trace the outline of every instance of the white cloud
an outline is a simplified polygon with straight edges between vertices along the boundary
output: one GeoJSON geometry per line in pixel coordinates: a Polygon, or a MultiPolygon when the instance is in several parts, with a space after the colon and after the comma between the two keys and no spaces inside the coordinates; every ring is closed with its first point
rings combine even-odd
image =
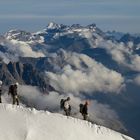
{"type": "Polygon", "coordinates": [[[132,70],[139,71],[140,71],[140,56],[134,53],[133,48],[134,50],[134,46],[132,42],[128,42],[126,46],[124,43],[113,43],[113,42],[109,40],[110,41],[105,41],[99,40],[97,46],[98,47],[99,47],[103,48],[107,50],[107,53],[111,55],[113,60],[115,60],[120,66],[124,66],[132,70]]]}
{"type": "Polygon", "coordinates": [[[96,62],[96,61],[89,57],[83,54],[71,53],[66,53],[64,50],[63,53],[65,62],[66,60],[66,65],[64,65],[62,69],[58,73],[46,72],[48,79],[49,77],[50,83],[57,91],[64,92],[71,92],[75,94],[80,94],[78,93],[84,92],[87,94],[97,91],[104,92],[119,92],[120,90],[123,86],[124,79],[123,78],[120,74],[112,70],[110,70],[105,67],[101,64],[96,62]]]}
{"type": "Polygon", "coordinates": [[[138,75],[134,78],[134,83],[135,83],[140,86],[140,74],[138,75]]]}
{"type": "Polygon", "coordinates": [[[51,94],[47,95],[49,94],[43,94],[39,91],[37,87],[29,86],[23,86],[23,85],[19,87],[19,93],[20,95],[25,101],[28,106],[34,107],[38,109],[42,109],[44,110],[46,109],[51,111],[55,110],[59,110],[59,103],[61,96],[56,92],[51,92],[51,94]]]}
{"type": "Polygon", "coordinates": [[[124,129],[125,131],[125,128],[121,122],[120,123],[119,118],[116,112],[112,109],[111,108],[109,105],[105,104],[98,103],[96,100],[95,100],[91,101],[91,102],[89,106],[90,117],[92,121],[98,124],[101,124],[108,127],[113,129],[118,130],[124,129]],[[109,115],[110,114],[112,115],[109,115]]]}
{"type": "Polygon", "coordinates": [[[39,51],[34,51],[31,46],[27,43],[20,41],[14,40],[10,40],[4,39],[0,41],[0,44],[4,46],[5,46],[6,50],[7,48],[7,53],[2,53],[1,51],[0,56],[1,57],[2,57],[4,62],[7,63],[10,61],[17,61],[19,57],[32,57],[36,58],[40,57],[44,57],[46,55],[43,52],[39,51]]]}
{"type": "Polygon", "coordinates": [[[131,58],[131,63],[130,67],[132,70],[136,70],[136,71],[140,72],[140,56],[136,54],[137,55],[132,55],[131,58]]]}
{"type": "Polygon", "coordinates": [[[19,55],[19,56],[28,57],[34,57],[35,58],[40,57],[44,57],[44,54],[41,52],[37,52],[33,51],[31,47],[26,43],[21,41],[12,40],[8,42],[11,43],[9,45],[9,49],[8,47],[9,51],[13,51],[19,55]]]}
{"type": "Polygon", "coordinates": [[[0,58],[2,58],[3,62],[7,64],[8,64],[10,60],[7,56],[6,53],[4,53],[0,52],[0,58]]]}

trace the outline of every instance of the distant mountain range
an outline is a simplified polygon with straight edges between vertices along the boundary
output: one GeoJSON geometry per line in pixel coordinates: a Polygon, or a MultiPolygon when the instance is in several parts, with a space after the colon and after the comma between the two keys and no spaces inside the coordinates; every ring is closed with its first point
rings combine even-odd
{"type": "MultiPolygon", "coordinates": [[[[140,41],[140,36],[136,36],[134,35],[115,32],[116,31],[110,32],[104,32],[99,29],[96,24],[92,24],[84,27],[78,24],[75,24],[71,26],[61,24],[51,23],[45,29],[36,33],[32,33],[20,30],[12,30],[8,32],[3,36],[0,37],[0,49],[1,67],[6,64],[9,69],[10,66],[15,68],[13,62],[16,62],[22,60],[20,63],[25,59],[20,59],[26,57],[26,62],[23,64],[26,65],[25,63],[30,63],[35,69],[39,66],[38,70],[42,72],[46,70],[53,71],[53,64],[48,62],[48,58],[51,57],[53,53],[59,52],[60,49],[73,52],[85,54],[93,58],[107,67],[115,70],[120,72],[120,71],[124,73],[124,68],[118,66],[118,64],[114,61],[106,48],[104,48],[100,42],[105,42],[112,41],[116,45],[122,43],[126,44],[129,42],[133,43],[133,48],[131,48],[133,52],[139,55],[140,51],[139,45],[140,41]],[[33,57],[31,62],[31,58],[28,57],[33,57]],[[43,58],[38,59],[42,56],[43,58]],[[11,60],[12,62],[8,64],[11,60]],[[45,67],[45,63],[47,63],[46,65],[45,67]]],[[[13,74],[15,71],[9,71],[10,76],[1,76],[0,78],[8,84],[12,82],[17,80],[21,83],[26,83],[33,85],[43,85],[41,84],[34,84],[34,82],[27,82],[24,78],[24,76],[13,76],[19,74],[13,74]]],[[[6,68],[3,69],[7,72],[6,68]]],[[[130,70],[125,70],[128,72],[130,70]]],[[[38,73],[40,72],[35,72],[38,73]]]]}
{"type": "Polygon", "coordinates": [[[69,26],[61,24],[57,24],[52,22],[43,30],[35,33],[19,30],[12,30],[0,36],[0,79],[3,81],[5,85],[9,85],[17,81],[21,84],[26,85],[38,86],[43,93],[54,91],[64,95],[70,93],[84,99],[89,98],[92,100],[95,99],[101,103],[110,105],[118,114],[130,134],[135,137],[140,138],[139,135],[140,126],[134,120],[139,120],[140,112],[136,109],[140,107],[139,103],[140,99],[139,91],[140,81],[140,36],[132,34],[112,31],[104,32],[94,24],[83,26],[76,24],[69,26]]]}

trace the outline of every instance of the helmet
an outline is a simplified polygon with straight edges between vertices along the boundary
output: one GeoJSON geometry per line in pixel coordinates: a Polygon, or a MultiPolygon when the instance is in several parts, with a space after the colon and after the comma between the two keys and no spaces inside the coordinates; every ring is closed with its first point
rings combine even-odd
{"type": "Polygon", "coordinates": [[[0,79],[0,87],[2,85],[2,81],[0,79]]]}
{"type": "Polygon", "coordinates": [[[86,101],[85,104],[88,105],[89,105],[89,101],[86,101]]]}
{"type": "Polygon", "coordinates": [[[17,82],[14,84],[17,86],[20,84],[17,82]]]}
{"type": "Polygon", "coordinates": [[[67,100],[70,100],[70,97],[67,97],[67,100]]]}

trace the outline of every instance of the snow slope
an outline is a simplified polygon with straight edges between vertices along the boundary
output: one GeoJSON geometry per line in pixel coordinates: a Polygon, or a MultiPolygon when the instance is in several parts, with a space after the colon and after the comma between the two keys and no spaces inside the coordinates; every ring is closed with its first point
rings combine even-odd
{"type": "Polygon", "coordinates": [[[25,108],[21,106],[15,106],[7,104],[1,104],[0,107],[0,140],[133,140],[133,139],[124,135],[104,127],[89,123],[89,122],[69,117],[69,119],[65,116],[48,112],[40,111],[34,110],[36,109],[25,108]]]}

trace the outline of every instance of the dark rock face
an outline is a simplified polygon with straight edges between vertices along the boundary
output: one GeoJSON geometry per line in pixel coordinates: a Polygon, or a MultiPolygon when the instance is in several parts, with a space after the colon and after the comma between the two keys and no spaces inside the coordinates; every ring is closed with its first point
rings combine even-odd
{"type": "Polygon", "coordinates": [[[24,64],[20,62],[10,62],[9,64],[1,63],[0,66],[0,79],[7,85],[9,85],[16,82],[17,81],[21,84],[25,84],[29,85],[38,86],[43,90],[45,90],[47,88],[47,84],[45,83],[47,83],[42,75],[43,75],[43,72],[41,72],[38,70],[36,70],[34,66],[30,64],[24,64]]]}
{"type": "Polygon", "coordinates": [[[129,34],[124,34],[124,36],[122,36],[122,38],[118,41],[122,42],[127,43],[131,41],[132,42],[136,45],[140,43],[140,37],[138,36],[136,37],[129,34]]]}

